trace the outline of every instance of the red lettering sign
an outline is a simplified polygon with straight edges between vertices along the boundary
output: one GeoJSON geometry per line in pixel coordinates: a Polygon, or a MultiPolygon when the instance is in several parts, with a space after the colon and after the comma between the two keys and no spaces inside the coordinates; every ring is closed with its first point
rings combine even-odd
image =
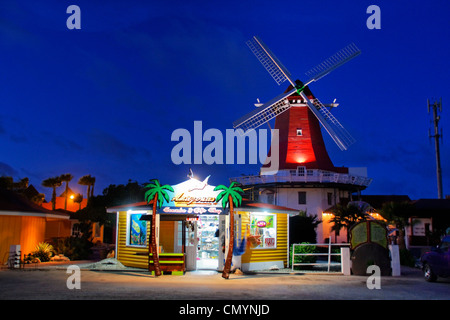
{"type": "Polygon", "coordinates": [[[263,228],[266,227],[267,224],[266,221],[257,221],[257,227],[263,228]]]}

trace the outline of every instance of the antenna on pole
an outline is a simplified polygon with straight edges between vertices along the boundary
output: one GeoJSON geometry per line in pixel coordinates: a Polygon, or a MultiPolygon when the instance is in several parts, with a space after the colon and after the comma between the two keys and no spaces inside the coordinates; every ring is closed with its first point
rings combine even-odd
{"type": "Polygon", "coordinates": [[[429,134],[429,138],[434,138],[435,142],[436,162],[437,183],[438,191],[438,198],[443,199],[442,175],[440,159],[440,147],[439,142],[440,144],[439,137],[442,141],[442,127],[439,134],[439,125],[440,115],[438,115],[438,111],[440,114],[442,111],[442,98],[440,98],[439,101],[435,100],[432,104],[429,99],[427,100],[428,112],[429,114],[431,109],[433,116],[434,135],[429,134]]]}

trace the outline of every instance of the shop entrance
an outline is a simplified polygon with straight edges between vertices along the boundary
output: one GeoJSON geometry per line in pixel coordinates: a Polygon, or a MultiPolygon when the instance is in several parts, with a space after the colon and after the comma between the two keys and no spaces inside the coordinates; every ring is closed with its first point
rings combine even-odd
{"type": "Polygon", "coordinates": [[[219,259],[221,246],[220,245],[220,215],[199,215],[199,219],[197,222],[197,236],[198,240],[197,261],[197,269],[208,269],[217,270],[219,266],[219,259]]]}
{"type": "MultiPolygon", "coordinates": [[[[170,243],[174,245],[172,252],[181,253],[185,253],[186,271],[203,270],[221,270],[223,267],[225,240],[225,226],[227,222],[227,215],[199,215],[195,216],[184,217],[185,220],[175,222],[175,232],[174,236],[170,237],[170,232],[164,232],[162,223],[161,226],[161,239],[160,243],[170,243]]],[[[169,245],[163,245],[164,252],[169,252],[169,245]]]]}

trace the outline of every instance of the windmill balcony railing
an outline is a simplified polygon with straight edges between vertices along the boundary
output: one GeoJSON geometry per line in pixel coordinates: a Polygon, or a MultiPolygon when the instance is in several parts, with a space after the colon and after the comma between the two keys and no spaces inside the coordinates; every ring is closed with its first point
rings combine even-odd
{"type": "Polygon", "coordinates": [[[317,169],[309,169],[307,170],[280,170],[276,175],[257,175],[245,176],[230,178],[231,182],[235,181],[243,185],[250,185],[272,183],[282,182],[287,183],[293,183],[297,182],[304,183],[326,183],[349,184],[368,187],[372,181],[372,178],[328,171],[317,169]]]}

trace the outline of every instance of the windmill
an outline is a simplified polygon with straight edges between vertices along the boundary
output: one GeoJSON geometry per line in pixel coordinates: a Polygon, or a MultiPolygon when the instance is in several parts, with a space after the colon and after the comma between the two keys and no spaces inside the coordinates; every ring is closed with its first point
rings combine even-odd
{"type": "Polygon", "coordinates": [[[304,91],[309,92],[308,85],[313,82],[317,81],[332,71],[362,53],[354,44],[349,45],[338,52],[307,73],[310,79],[304,83],[300,80],[294,81],[290,73],[270,50],[262,41],[259,37],[254,36],[251,40],[247,41],[247,45],[266,69],[279,86],[287,80],[292,87],[276,97],[235,121],[232,126],[236,129],[242,129],[244,134],[266,123],[272,119],[279,116],[286,111],[290,109],[292,105],[290,97],[297,94],[302,98],[302,103],[306,104],[314,115],[341,150],[347,150],[349,146],[355,142],[355,140],[332,114],[327,108],[337,106],[335,102],[326,106],[310,94],[311,100],[304,91]]]}

